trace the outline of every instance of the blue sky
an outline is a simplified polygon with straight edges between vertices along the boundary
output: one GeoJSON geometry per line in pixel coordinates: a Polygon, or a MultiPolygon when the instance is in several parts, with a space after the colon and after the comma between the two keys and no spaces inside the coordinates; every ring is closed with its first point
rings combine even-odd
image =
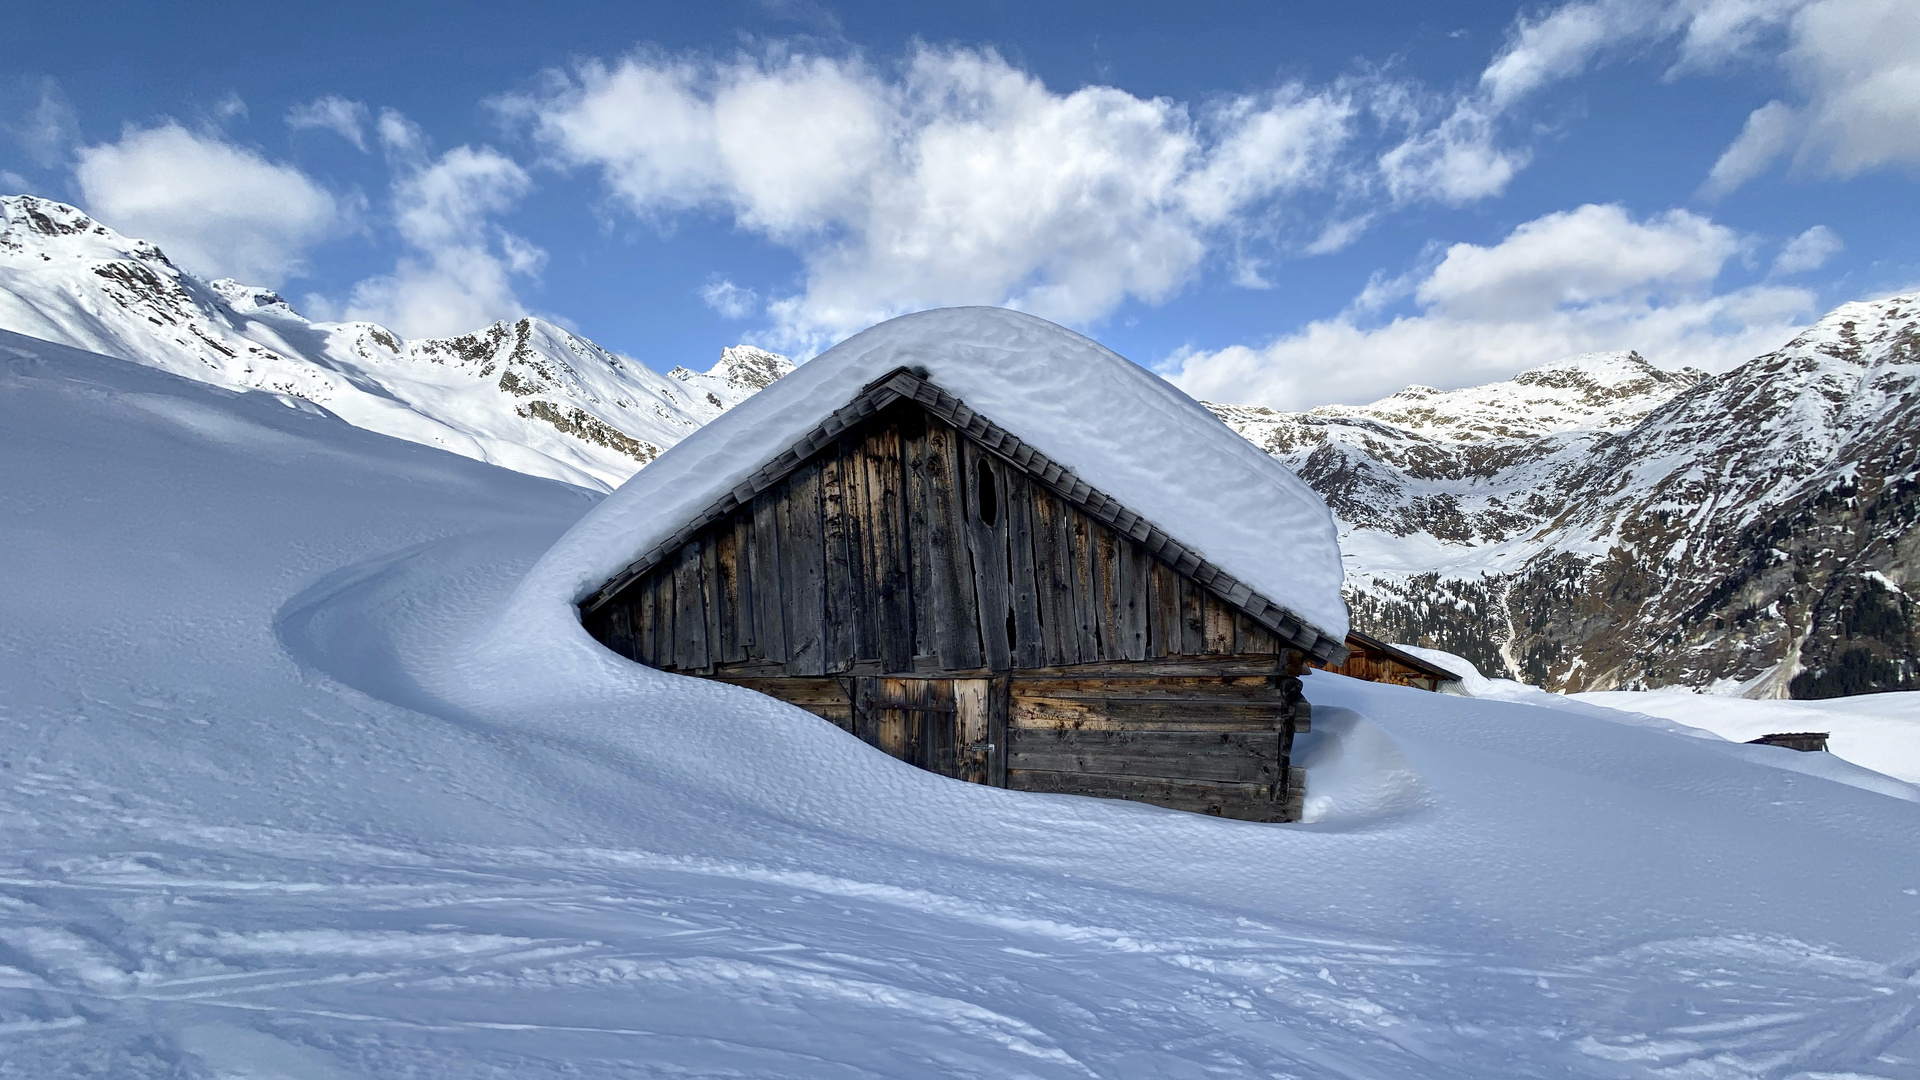
{"type": "Polygon", "coordinates": [[[658,367],[709,364],[721,346],[747,340],[804,357],[888,315],[951,303],[1011,304],[1074,326],[1205,397],[1289,407],[1371,399],[1410,382],[1463,386],[1585,350],[1637,348],[1658,364],[1723,368],[1765,349],[1834,305],[1920,284],[1920,7],[1909,0],[1586,0],[1563,4],[817,4],[813,3],[345,5],[35,5],[8,16],[14,69],[0,86],[0,185],[75,202],[121,231],[155,240],[193,271],[275,286],[314,317],[376,319],[412,336],[458,332],[524,313],[543,315],[658,367]]]}

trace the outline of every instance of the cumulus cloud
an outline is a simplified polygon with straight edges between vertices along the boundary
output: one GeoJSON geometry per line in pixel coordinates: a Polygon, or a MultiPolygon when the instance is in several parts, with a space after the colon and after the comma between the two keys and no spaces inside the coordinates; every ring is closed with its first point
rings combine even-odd
{"type": "Polygon", "coordinates": [[[1818,269],[1843,250],[1845,245],[1837,234],[1825,226],[1817,224],[1791,239],[1782,249],[1772,264],[1771,275],[1786,276],[1818,269]]]}
{"type": "Polygon", "coordinates": [[[494,224],[492,218],[508,210],[533,189],[532,179],[521,166],[491,147],[460,146],[431,161],[424,156],[424,136],[399,113],[383,113],[377,129],[399,172],[392,189],[394,227],[408,248],[393,272],[357,283],[346,306],[346,317],[381,323],[410,338],[468,332],[497,320],[522,314],[524,307],[515,293],[514,278],[538,273],[546,258],[545,251],[494,224]]]}
{"type": "Polygon", "coordinates": [[[1379,160],[1380,173],[1390,195],[1398,203],[1424,200],[1457,206],[1499,194],[1517,172],[1527,164],[1530,156],[1524,149],[1504,149],[1496,145],[1496,117],[1477,100],[1461,101],[1440,124],[1415,134],[1383,154],[1379,160]]]}
{"type": "Polygon", "coordinates": [[[273,162],[250,148],[170,122],[154,128],[127,127],[119,141],[79,148],[75,176],[89,211],[118,230],[159,243],[179,264],[206,277],[228,276],[273,287],[304,270],[304,253],[314,244],[348,226],[355,210],[291,164],[273,162]]]}
{"type": "Polygon", "coordinates": [[[1638,221],[1618,206],[1589,205],[1526,222],[1494,246],[1455,244],[1426,272],[1374,283],[1346,312],[1266,343],[1178,355],[1168,364],[1170,379],[1196,397],[1293,409],[1335,401],[1373,400],[1413,382],[1455,386],[1497,378],[1578,352],[1630,348],[1665,366],[1689,364],[1719,371],[1780,344],[1812,309],[1816,298],[1807,290],[1761,285],[1718,294],[1711,288],[1723,265],[1746,245],[1734,231],[1695,214],[1677,210],[1638,221]],[[1408,298],[1416,310],[1382,323],[1368,320],[1374,309],[1408,298]]]}
{"type": "Polygon", "coordinates": [[[556,76],[547,91],[505,101],[559,163],[599,170],[612,194],[642,219],[706,208],[801,254],[806,270],[803,290],[769,303],[782,344],[805,350],[906,309],[957,303],[1007,304],[1070,323],[1098,319],[1129,298],[1162,301],[1193,278],[1215,239],[1231,233],[1277,196],[1321,182],[1350,133],[1351,103],[1338,91],[1311,93],[1298,86],[1216,102],[1195,114],[1181,104],[1097,86],[1058,94],[990,51],[921,49],[896,72],[882,73],[855,59],[783,54],[710,62],[642,54],[556,76]]]}
{"type": "Polygon", "coordinates": [[[337,95],[327,95],[310,102],[293,106],[286,115],[285,121],[289,128],[295,130],[319,129],[333,132],[363,152],[368,150],[365,133],[371,114],[365,104],[337,95]]]}

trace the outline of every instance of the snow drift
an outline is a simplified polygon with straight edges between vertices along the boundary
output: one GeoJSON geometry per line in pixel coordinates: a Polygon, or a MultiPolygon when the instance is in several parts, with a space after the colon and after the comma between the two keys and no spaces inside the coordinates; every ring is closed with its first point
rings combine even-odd
{"type": "Polygon", "coordinates": [[[1577,712],[1422,693],[1312,674],[1306,692],[1346,745],[1345,811],[1316,824],[1258,826],[1114,802],[982,789],[906,767],[801,711],[735,689],[657,673],[614,657],[580,634],[488,632],[528,597],[559,611],[586,534],[554,546],[596,496],[354,429],[319,411],[13,336],[0,334],[0,546],[13,566],[0,591],[0,1076],[281,1076],[1662,1077],[1920,1076],[1920,806],[1751,761],[1708,741],[1577,712]]]}

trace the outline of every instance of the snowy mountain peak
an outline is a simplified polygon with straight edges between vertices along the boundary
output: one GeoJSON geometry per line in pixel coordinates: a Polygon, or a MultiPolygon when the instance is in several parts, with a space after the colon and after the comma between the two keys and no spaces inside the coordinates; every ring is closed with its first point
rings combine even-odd
{"type": "Polygon", "coordinates": [[[794,369],[795,365],[787,357],[751,346],[742,344],[723,349],[719,361],[706,372],[697,372],[685,367],[677,367],[668,373],[670,378],[679,380],[705,395],[710,404],[727,408],[764,388],[794,369]]]}
{"type": "Polygon", "coordinates": [[[1508,380],[1447,391],[1416,385],[1365,406],[1325,406],[1312,410],[1312,416],[1334,419],[1360,419],[1384,424],[1429,438],[1465,442],[1512,438],[1529,439],[1576,430],[1619,430],[1631,425],[1682,391],[1707,377],[1692,367],[1670,372],[1653,366],[1636,352],[1585,353],[1521,372],[1508,380]]]}
{"type": "Polygon", "coordinates": [[[614,487],[678,440],[792,368],[784,359],[755,349],[729,349],[713,372],[688,379],[671,379],[541,319],[522,318],[453,337],[407,340],[377,324],[309,322],[275,291],[226,279],[206,283],[174,267],[157,246],[116,233],[72,206],[31,196],[0,197],[0,329],[133,361],[235,390],[266,390],[315,402],[361,427],[527,472],[590,487],[614,487]]]}
{"type": "Polygon", "coordinates": [[[295,311],[287,301],[273,290],[263,287],[246,285],[232,279],[219,279],[208,283],[208,287],[235,313],[304,323],[309,321],[295,311]]]}

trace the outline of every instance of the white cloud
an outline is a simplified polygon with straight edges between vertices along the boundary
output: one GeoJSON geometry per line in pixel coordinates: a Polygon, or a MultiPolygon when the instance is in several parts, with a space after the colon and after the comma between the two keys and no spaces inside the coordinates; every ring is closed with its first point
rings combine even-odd
{"type": "Polygon", "coordinates": [[[375,131],[381,144],[389,155],[412,167],[424,166],[427,149],[426,137],[421,128],[396,110],[388,108],[381,111],[375,124],[375,131]]]}
{"type": "Polygon", "coordinates": [[[33,163],[43,168],[52,168],[62,163],[80,139],[77,115],[55,78],[46,76],[31,84],[34,101],[20,116],[5,123],[4,128],[19,144],[33,163]]]}
{"type": "Polygon", "coordinates": [[[1801,170],[1846,178],[1881,166],[1920,165],[1920,6],[1905,0],[1695,0],[1678,6],[1689,14],[1680,67],[1708,65],[1751,54],[1758,39],[1783,27],[1787,42],[1777,57],[1799,92],[1798,104],[1774,99],[1751,113],[1738,136],[1719,157],[1702,192],[1710,197],[1724,194],[1759,176],[1783,157],[1801,170]]]}
{"type": "Polygon", "coordinates": [[[1517,18],[1506,46],[1483,72],[1480,81],[1491,111],[1502,111],[1548,85],[1583,73],[1598,55],[1608,48],[1631,42],[1654,24],[1659,8],[1639,0],[1596,0],[1568,4],[1535,17],[1517,18]]]}
{"type": "Polygon", "coordinates": [[[1318,236],[1303,249],[1307,255],[1318,255],[1335,253],[1349,246],[1362,235],[1374,220],[1375,215],[1370,213],[1348,218],[1337,219],[1327,224],[1318,236]]]}
{"type": "MultiPolygon", "coordinates": [[[[514,277],[537,273],[546,260],[545,251],[492,224],[491,218],[509,209],[532,189],[532,180],[518,164],[492,148],[462,146],[450,150],[435,161],[409,165],[403,160],[393,188],[394,223],[408,250],[391,273],[357,283],[346,306],[346,317],[382,323],[409,338],[464,333],[525,311],[514,290],[514,277]]],[[[425,148],[417,127],[395,112],[382,114],[378,128],[382,141],[406,160],[425,148]]]]}
{"type": "Polygon", "coordinates": [[[1679,59],[1668,75],[1720,67],[1733,59],[1752,58],[1760,41],[1785,24],[1806,0],[1678,0],[1663,20],[1663,29],[1683,28],[1679,59]]]}
{"type": "Polygon", "coordinates": [[[197,134],[171,122],[152,128],[128,127],[118,142],[79,148],[75,173],[89,211],[118,230],[158,242],[179,264],[206,277],[230,276],[271,287],[302,271],[305,250],[350,224],[353,209],[292,165],[272,162],[256,151],[208,134],[197,134]]]}
{"type": "Polygon", "coordinates": [[[1920,7],[1909,0],[1823,0],[1800,9],[1792,22],[1792,42],[1786,54],[1787,65],[1807,92],[1805,143],[1799,152],[1803,161],[1815,161],[1842,178],[1888,164],[1920,164],[1920,7]]]}
{"type": "Polygon", "coordinates": [[[1464,101],[1439,125],[1420,132],[1382,154],[1378,164],[1389,194],[1399,203],[1428,200],[1457,206],[1501,193],[1514,175],[1527,164],[1530,156],[1525,150],[1503,150],[1495,146],[1495,118],[1474,101],[1464,101]]]}
{"type": "Polygon", "coordinates": [[[1453,387],[1495,378],[1583,351],[1633,348],[1666,367],[1690,364],[1720,371],[1780,344],[1812,309],[1815,297],[1807,290],[1760,285],[1717,294],[1711,287],[1721,268],[1745,243],[1735,232],[1697,215],[1678,210],[1637,222],[1619,207],[1590,205],[1528,221],[1492,247],[1457,243],[1423,276],[1374,282],[1347,312],[1257,347],[1243,346],[1177,355],[1170,362],[1170,379],[1197,397],[1294,409],[1330,402],[1373,400],[1413,382],[1453,387]],[[1370,310],[1410,294],[1418,310],[1375,326],[1362,321],[1370,310]]]}
{"type": "Polygon", "coordinates": [[[327,95],[308,103],[292,106],[286,115],[285,122],[293,130],[319,129],[334,132],[363,152],[367,150],[365,129],[371,117],[367,105],[336,95],[327,95]]]}
{"type": "Polygon", "coordinates": [[[727,279],[720,279],[710,283],[701,289],[700,294],[704,302],[722,316],[729,319],[742,319],[758,310],[758,295],[755,290],[739,286],[727,279]]]}
{"type": "Polygon", "coordinates": [[[223,123],[238,118],[245,119],[249,114],[249,108],[236,91],[230,91],[215,104],[212,110],[213,115],[223,123]]]}
{"type": "Polygon", "coordinates": [[[1193,278],[1216,237],[1230,235],[1278,196],[1323,182],[1349,134],[1351,107],[1342,94],[1292,88],[1219,102],[1196,118],[1182,105],[1098,86],[1057,94],[990,51],[921,49],[890,77],[854,60],[783,54],[713,63],[634,55],[614,65],[587,64],[540,94],[509,99],[503,107],[528,123],[558,162],[599,169],[611,192],[642,219],[703,207],[727,212],[738,225],[798,251],[807,269],[803,291],[769,304],[782,345],[805,350],[904,310],[955,303],[1007,304],[1072,323],[1099,319],[1128,298],[1161,301],[1193,278]]]}
{"type": "MultiPolygon", "coordinates": [[[[1777,61],[1799,90],[1799,101],[1773,100],[1755,110],[1714,167],[1702,193],[1715,197],[1748,182],[1784,156],[1804,170],[1846,177],[1883,166],[1920,164],[1920,5],[1910,0],[1577,0],[1537,15],[1517,18],[1505,49],[1484,70],[1479,84],[1485,100],[1461,104],[1495,116],[1549,84],[1582,74],[1603,58],[1652,41],[1679,36],[1678,55],[1668,77],[1724,66],[1735,61],[1777,61]]],[[[1435,146],[1475,144],[1429,132],[1415,139],[1428,145],[1427,159],[1441,157],[1435,146]]],[[[1446,191],[1445,185],[1431,183],[1421,190],[1446,191]]]]}
{"type": "Polygon", "coordinates": [[[1715,162],[1702,193],[1714,198],[1735,189],[1764,172],[1798,138],[1803,125],[1795,110],[1779,101],[1772,101],[1750,114],[1740,134],[1715,162]]]}
{"type": "Polygon", "coordinates": [[[1506,320],[1523,319],[1535,313],[1614,299],[1635,300],[1662,288],[1698,286],[1712,281],[1726,260],[1740,248],[1735,232],[1694,214],[1677,210],[1638,223],[1618,206],[1587,205],[1571,211],[1550,214],[1520,226],[1491,248],[1462,243],[1451,246],[1437,267],[1415,289],[1416,300],[1455,316],[1506,320]]]}
{"type": "Polygon", "coordinates": [[[1818,269],[1843,250],[1845,245],[1837,234],[1825,226],[1815,225],[1787,242],[1772,264],[1771,276],[1786,276],[1818,269]]]}

